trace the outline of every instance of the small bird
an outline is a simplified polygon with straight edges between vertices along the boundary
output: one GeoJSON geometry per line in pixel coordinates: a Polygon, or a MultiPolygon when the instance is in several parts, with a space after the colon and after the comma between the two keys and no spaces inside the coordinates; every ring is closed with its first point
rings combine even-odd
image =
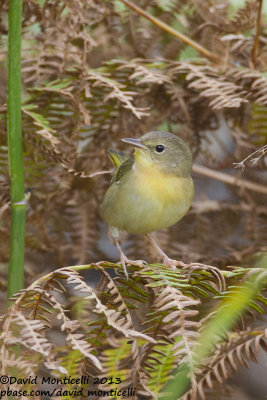
{"type": "Polygon", "coordinates": [[[103,218],[109,226],[113,239],[120,254],[121,261],[126,277],[128,278],[126,264],[142,265],[142,260],[129,260],[121,249],[118,237],[118,231],[126,231],[133,234],[145,234],[162,258],[164,264],[175,268],[177,261],[170,259],[157,244],[150,234],[151,232],[166,228],[178,222],[187,212],[192,202],[194,191],[193,181],[191,177],[192,161],[192,154],[185,142],[174,134],[160,131],[151,131],[143,135],[140,139],[126,138],[120,140],[135,147],[135,152],[130,157],[119,151],[108,151],[111,160],[115,168],[115,172],[110,185],[104,196],[103,205],[103,218]]]}

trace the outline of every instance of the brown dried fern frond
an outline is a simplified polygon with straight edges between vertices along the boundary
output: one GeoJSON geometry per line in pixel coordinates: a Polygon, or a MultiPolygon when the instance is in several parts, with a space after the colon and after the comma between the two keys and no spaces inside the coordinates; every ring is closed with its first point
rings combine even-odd
{"type": "Polygon", "coordinates": [[[77,350],[93,364],[98,370],[102,371],[102,366],[98,358],[91,353],[92,347],[85,339],[84,335],[80,333],[76,332],[80,326],[79,322],[75,320],[71,320],[67,317],[66,312],[58,300],[54,296],[50,295],[48,297],[54,309],[58,311],[57,318],[61,323],[61,330],[66,332],[67,335],[66,338],[67,343],[69,343],[72,350],[77,350]]]}
{"type": "Polygon", "coordinates": [[[248,30],[252,28],[256,25],[256,19],[258,8],[257,1],[253,0],[246,0],[244,6],[239,8],[230,19],[228,15],[228,6],[226,2],[222,1],[217,1],[209,0],[204,3],[199,0],[193,0],[194,3],[205,22],[205,26],[211,26],[218,30],[222,32],[226,32],[233,33],[248,30]]]}
{"type": "Polygon", "coordinates": [[[251,100],[257,104],[263,105],[267,105],[267,82],[265,74],[259,71],[253,69],[245,68],[240,69],[234,69],[229,71],[229,75],[233,78],[237,85],[242,85],[247,91],[251,100]]]}
{"type": "MultiPolygon", "coordinates": [[[[133,97],[135,94],[135,92],[125,90],[125,86],[113,80],[107,76],[103,73],[101,74],[95,71],[88,71],[83,78],[85,83],[88,82],[92,82],[92,87],[98,88],[100,87],[107,88],[108,92],[104,98],[104,103],[111,99],[115,99],[120,102],[123,108],[129,109],[139,120],[143,116],[149,115],[144,108],[136,108],[133,104],[133,97]]],[[[86,97],[90,97],[89,91],[86,97]]]]}
{"type": "MultiPolygon", "coordinates": [[[[25,372],[28,357],[39,362],[28,365],[36,375],[37,365],[41,365],[64,376],[71,371],[75,376],[83,371],[88,375],[122,377],[122,389],[132,384],[136,389],[136,396],[144,396],[156,397],[160,390],[175,368],[187,362],[194,364],[194,348],[199,336],[199,330],[206,320],[213,320],[210,312],[201,307],[203,295],[212,298],[219,293],[213,288],[214,278],[208,271],[193,271],[190,278],[184,269],[173,270],[159,265],[149,265],[141,271],[129,266],[130,279],[120,276],[112,279],[105,269],[118,266],[103,262],[96,264],[64,268],[60,269],[40,278],[29,287],[16,295],[9,311],[2,319],[1,352],[1,364],[3,373],[8,374],[12,365],[14,349],[13,344],[19,341],[21,348],[19,371],[25,372]],[[86,282],[78,271],[87,270],[92,274],[97,271],[99,283],[96,287],[86,282]],[[60,332],[64,345],[59,348],[55,346],[51,332],[57,328],[60,332]],[[69,292],[76,301],[78,320],[68,308],[69,292]],[[197,312],[205,310],[206,318],[200,320],[197,312]],[[82,312],[82,324],[79,317],[82,312]],[[204,277],[206,283],[201,285],[204,277]]],[[[224,336],[220,337],[220,343],[215,353],[211,356],[207,365],[205,364],[191,376],[194,392],[202,390],[197,382],[204,382],[203,374],[211,363],[215,368],[218,362],[222,369],[226,363],[225,348],[230,351],[236,348],[238,358],[240,353],[235,344],[242,345],[250,355],[254,343],[245,344],[243,334],[234,333],[231,349],[224,336]]],[[[234,281],[246,276],[246,269],[233,268],[223,273],[234,281]]],[[[231,285],[220,294],[221,298],[227,297],[231,291],[231,285]]],[[[261,312],[261,308],[254,303],[248,306],[261,312]]],[[[259,294],[254,298],[264,303],[264,297],[259,294]]],[[[216,381],[218,373],[208,378],[216,381]]]]}
{"type": "MultiPolygon", "coordinates": [[[[42,19],[38,16],[40,32],[38,36],[38,46],[32,46],[24,52],[28,55],[23,57],[22,66],[22,70],[24,81],[31,85],[35,82],[39,83],[43,80],[54,78],[58,76],[67,68],[74,64],[85,65],[86,58],[96,44],[89,32],[88,27],[95,23],[100,18],[95,15],[103,14],[106,10],[100,5],[98,11],[94,4],[89,4],[84,1],[74,3],[67,1],[62,3],[58,1],[51,4],[48,0],[41,9],[31,8],[31,21],[41,12],[42,19]]],[[[27,40],[35,41],[37,37],[28,31],[26,35],[27,40]]]]}
{"type": "MultiPolygon", "coordinates": [[[[57,365],[55,358],[54,346],[50,343],[43,333],[47,325],[42,320],[30,319],[14,307],[13,309],[4,319],[3,328],[3,332],[1,336],[1,354],[2,352],[1,369],[2,373],[8,374],[12,371],[14,359],[14,353],[12,347],[14,343],[18,343],[25,348],[25,347],[33,354],[38,353],[42,358],[47,368],[51,369],[55,369],[62,373],[67,372],[61,366],[57,365]],[[15,330],[16,334],[10,330],[15,330]],[[19,330],[15,328],[19,326],[19,330]]],[[[17,368],[23,372],[30,366],[22,355],[21,360],[17,365],[17,368]]],[[[34,363],[33,367],[37,365],[34,363]]]]}
{"type": "Polygon", "coordinates": [[[162,324],[168,324],[166,328],[171,331],[169,338],[181,338],[175,344],[172,349],[179,365],[187,362],[192,372],[190,378],[192,387],[195,388],[196,384],[196,377],[193,371],[194,359],[194,353],[193,349],[199,336],[200,323],[193,318],[200,312],[196,308],[200,303],[200,301],[183,295],[180,291],[167,285],[160,294],[154,304],[154,306],[158,312],[167,311],[168,315],[162,319],[162,324]]]}
{"type": "Polygon", "coordinates": [[[190,82],[187,85],[188,89],[195,89],[195,91],[199,93],[200,98],[204,98],[209,100],[209,105],[212,109],[217,110],[224,108],[238,108],[246,101],[244,97],[246,91],[241,89],[242,87],[231,81],[226,79],[225,76],[219,74],[217,70],[207,65],[195,65],[190,63],[182,62],[172,66],[170,72],[172,79],[185,75],[185,80],[190,82]]]}
{"type": "Polygon", "coordinates": [[[146,335],[141,333],[134,330],[131,318],[128,312],[125,316],[125,310],[127,310],[120,297],[112,280],[109,280],[109,285],[108,289],[115,293],[116,299],[115,303],[118,302],[122,302],[122,308],[118,313],[118,310],[112,309],[101,302],[94,290],[89,286],[85,282],[82,278],[77,272],[63,269],[61,273],[66,274],[67,279],[67,283],[75,285],[75,290],[79,291],[85,295],[85,300],[93,300],[95,305],[92,311],[97,314],[103,314],[107,320],[108,325],[116,330],[127,338],[142,338],[149,341],[154,342],[154,339],[146,335]]]}
{"type": "MultiPolygon", "coordinates": [[[[237,371],[239,365],[247,367],[249,361],[257,362],[257,356],[260,349],[261,348],[267,352],[267,332],[259,329],[258,331],[241,332],[235,337],[229,340],[228,343],[222,343],[211,357],[207,361],[201,373],[202,377],[197,383],[196,390],[201,400],[205,400],[206,398],[205,392],[206,388],[212,389],[214,384],[216,381],[221,384],[234,373],[237,371]]],[[[180,400],[194,400],[194,394],[191,389],[180,400]]]]}

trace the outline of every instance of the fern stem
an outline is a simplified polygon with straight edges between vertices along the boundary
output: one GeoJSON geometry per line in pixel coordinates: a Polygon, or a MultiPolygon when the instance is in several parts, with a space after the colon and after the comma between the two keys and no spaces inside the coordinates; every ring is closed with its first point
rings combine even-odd
{"type": "Polygon", "coordinates": [[[127,6],[132,9],[140,15],[147,19],[160,28],[164,30],[174,36],[188,45],[192,47],[200,53],[202,54],[209,59],[214,62],[218,62],[218,61],[217,57],[208,50],[187,36],[174,29],[159,19],[146,12],[146,11],[136,5],[130,1],[126,0],[119,0],[127,6]]]}
{"type": "Polygon", "coordinates": [[[252,62],[255,69],[257,65],[257,55],[259,43],[259,39],[261,26],[261,16],[263,0],[258,0],[259,4],[258,11],[257,19],[256,32],[254,43],[252,51],[252,62]]]}
{"type": "Polygon", "coordinates": [[[22,148],[21,121],[21,32],[22,4],[22,0],[10,0],[9,5],[9,24],[8,47],[8,142],[9,171],[11,182],[11,187],[10,191],[12,215],[11,226],[10,254],[9,265],[8,288],[8,298],[23,287],[24,263],[24,235],[25,227],[26,205],[24,190],[23,159],[22,148]]]}

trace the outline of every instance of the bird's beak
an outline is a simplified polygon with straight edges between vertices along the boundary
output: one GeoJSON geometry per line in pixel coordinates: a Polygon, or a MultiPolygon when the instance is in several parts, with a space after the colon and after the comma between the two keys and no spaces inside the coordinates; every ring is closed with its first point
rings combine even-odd
{"type": "Polygon", "coordinates": [[[124,139],[120,139],[124,142],[132,145],[139,148],[143,149],[147,149],[147,147],[141,143],[140,139],[130,138],[122,138],[124,139]]]}

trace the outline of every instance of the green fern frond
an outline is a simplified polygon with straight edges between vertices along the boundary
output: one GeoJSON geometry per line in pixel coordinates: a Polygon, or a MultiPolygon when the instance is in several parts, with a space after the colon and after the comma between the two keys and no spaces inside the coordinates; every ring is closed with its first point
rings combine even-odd
{"type": "Polygon", "coordinates": [[[156,355],[156,361],[152,359],[151,364],[156,367],[150,371],[150,378],[147,383],[148,387],[157,397],[163,386],[167,383],[171,376],[171,374],[175,367],[177,363],[177,359],[174,355],[172,348],[173,348],[173,344],[166,344],[162,346],[155,346],[154,351],[156,352],[155,357],[156,355]]]}
{"type": "MultiPolygon", "coordinates": [[[[108,386],[104,384],[100,385],[104,389],[113,390],[120,388],[122,389],[129,386],[133,386],[135,384],[132,380],[132,368],[134,364],[134,360],[132,352],[132,344],[125,339],[113,340],[115,341],[110,342],[111,348],[104,350],[101,356],[103,360],[104,371],[103,377],[109,377],[108,382],[108,386]]],[[[121,399],[121,396],[115,396],[114,399],[121,399]]]]}
{"type": "Polygon", "coordinates": [[[62,350],[65,354],[60,357],[59,356],[59,361],[62,366],[62,367],[66,369],[68,375],[74,378],[78,378],[81,376],[82,362],[84,360],[84,356],[77,350],[73,350],[65,352],[63,348],[62,350]]]}

